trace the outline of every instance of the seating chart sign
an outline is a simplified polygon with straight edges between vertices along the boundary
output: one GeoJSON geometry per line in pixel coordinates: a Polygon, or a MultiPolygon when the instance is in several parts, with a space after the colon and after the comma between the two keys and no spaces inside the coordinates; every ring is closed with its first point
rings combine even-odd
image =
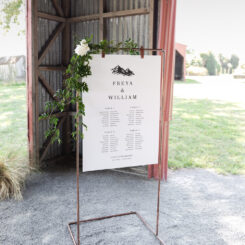
{"type": "Polygon", "coordinates": [[[94,55],[91,63],[92,75],[86,79],[89,87],[89,92],[82,95],[86,108],[86,115],[83,119],[88,128],[84,129],[83,150],[83,171],[88,171],[154,164],[158,163],[159,131],[160,101],[161,56],[157,56],[145,55],[143,59],[138,55],[105,55],[105,59],[99,55],[94,55]]]}

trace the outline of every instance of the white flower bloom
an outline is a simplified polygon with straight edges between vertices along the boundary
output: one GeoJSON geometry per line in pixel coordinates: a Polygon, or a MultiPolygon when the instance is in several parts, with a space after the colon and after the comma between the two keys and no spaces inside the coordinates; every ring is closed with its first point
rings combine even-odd
{"type": "Polygon", "coordinates": [[[76,46],[75,51],[76,54],[82,56],[86,55],[87,53],[90,49],[85,39],[84,39],[82,40],[81,40],[80,44],[76,46]]]}

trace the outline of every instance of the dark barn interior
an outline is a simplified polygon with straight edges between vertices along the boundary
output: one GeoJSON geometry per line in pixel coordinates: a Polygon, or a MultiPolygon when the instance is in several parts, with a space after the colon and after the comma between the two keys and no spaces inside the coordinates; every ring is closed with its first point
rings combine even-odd
{"type": "Polygon", "coordinates": [[[175,80],[183,80],[184,74],[183,76],[184,68],[183,70],[184,66],[184,58],[176,49],[175,58],[175,71],[174,76],[175,80]]]}
{"type": "Polygon", "coordinates": [[[158,1],[152,0],[132,0],[128,1],[122,0],[54,0],[50,1],[44,0],[37,0],[28,2],[29,20],[27,25],[28,31],[28,41],[29,97],[29,102],[28,106],[29,116],[29,141],[31,145],[31,158],[34,163],[43,163],[55,160],[61,160],[73,154],[74,150],[74,142],[70,135],[74,124],[72,108],[68,108],[65,112],[59,114],[59,127],[62,134],[62,144],[55,143],[51,144],[51,138],[45,138],[45,132],[48,128],[49,122],[46,120],[39,120],[38,118],[44,111],[46,102],[55,99],[54,95],[56,91],[64,86],[64,81],[63,74],[73,51],[75,40],[79,40],[83,38],[93,36],[93,42],[98,43],[101,39],[113,40],[116,42],[124,41],[130,38],[134,40],[138,45],[147,48],[154,47],[157,33],[152,31],[157,29],[158,15],[158,1]]]}

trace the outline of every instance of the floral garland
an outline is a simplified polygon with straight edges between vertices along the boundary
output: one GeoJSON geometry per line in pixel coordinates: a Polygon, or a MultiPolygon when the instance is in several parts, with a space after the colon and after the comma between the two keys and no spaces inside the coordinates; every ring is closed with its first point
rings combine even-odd
{"type": "MultiPolygon", "coordinates": [[[[139,52],[134,50],[137,48],[137,44],[130,39],[124,42],[120,42],[116,44],[112,41],[103,40],[96,44],[91,43],[92,37],[81,40],[76,46],[74,55],[71,58],[70,63],[67,68],[64,75],[66,76],[64,89],[57,90],[54,96],[56,100],[52,101],[48,101],[45,106],[45,111],[39,118],[40,120],[43,119],[49,120],[49,129],[45,133],[45,138],[50,137],[53,144],[56,140],[61,143],[60,135],[60,131],[58,127],[59,119],[56,113],[67,111],[70,105],[74,105],[78,102],[78,110],[74,118],[85,115],[85,105],[82,99],[81,94],[89,91],[89,87],[85,80],[86,77],[92,75],[91,70],[90,64],[90,60],[92,60],[92,54],[97,54],[102,52],[106,54],[109,53],[115,53],[122,49],[126,51],[130,54],[135,55],[139,52]]],[[[75,140],[76,136],[76,132],[77,126],[79,129],[79,136],[84,137],[80,129],[81,125],[86,128],[88,127],[81,121],[80,121],[79,125],[75,124],[75,131],[72,132],[72,136],[75,140]]]]}

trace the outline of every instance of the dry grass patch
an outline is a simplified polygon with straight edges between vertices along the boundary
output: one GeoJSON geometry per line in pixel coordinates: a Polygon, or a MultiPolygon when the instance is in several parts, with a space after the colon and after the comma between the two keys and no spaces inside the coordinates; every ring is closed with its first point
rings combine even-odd
{"type": "Polygon", "coordinates": [[[8,156],[4,158],[2,157],[0,160],[0,200],[9,199],[9,198],[13,198],[17,200],[21,200],[22,198],[22,192],[27,175],[30,173],[30,169],[28,165],[27,161],[19,159],[15,156],[13,154],[9,154],[8,156]]]}

